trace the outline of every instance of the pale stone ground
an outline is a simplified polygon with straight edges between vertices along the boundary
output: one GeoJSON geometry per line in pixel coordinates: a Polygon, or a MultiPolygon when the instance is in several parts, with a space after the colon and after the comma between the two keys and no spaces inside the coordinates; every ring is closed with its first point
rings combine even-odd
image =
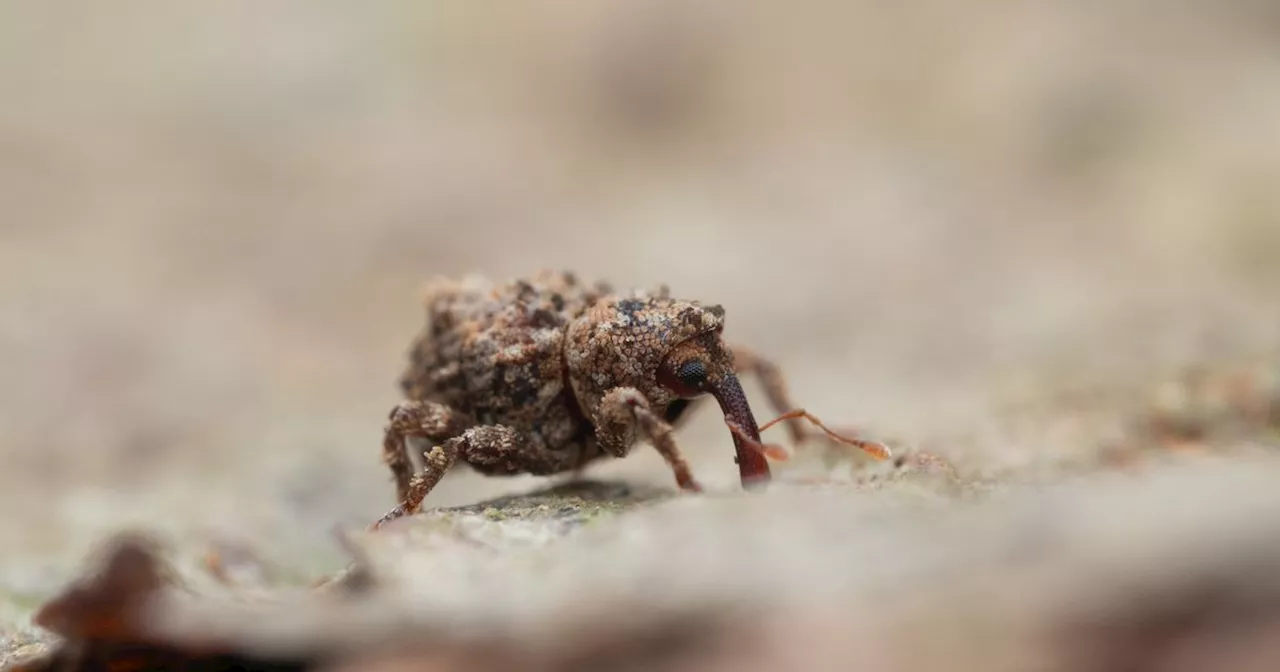
{"type": "MultiPolygon", "coordinates": [[[[800,402],[825,419],[939,451],[962,470],[962,493],[1012,483],[1052,480],[1071,464],[1090,464],[1124,419],[1185,363],[1274,371],[1280,311],[1280,129],[1280,20],[1266,2],[990,3],[958,13],[951,3],[750,5],[615,1],[501,9],[460,2],[351,5],[135,2],[127,8],[46,2],[0,8],[0,348],[7,366],[0,394],[0,549],[0,620],[21,626],[35,607],[77,573],[89,549],[125,526],[156,531],[194,560],[214,541],[250,545],[278,569],[275,584],[301,585],[346,565],[331,528],[365,524],[394,503],[377,447],[406,344],[420,320],[415,291],[428,276],[476,271],[505,277],[549,265],[629,284],[669,283],[676,292],[725,304],[732,336],[779,359],[800,402]]],[[[734,495],[729,439],[710,412],[680,438],[716,497],[734,495]]],[[[536,479],[486,480],[460,472],[446,479],[427,505],[460,505],[549,485],[536,479]]],[[[671,487],[659,457],[647,451],[589,474],[644,487],[671,487]]],[[[951,502],[955,483],[929,480],[886,490],[951,502]]],[[[897,500],[866,484],[855,498],[890,507],[897,500]]],[[[838,536],[879,538],[884,531],[852,522],[838,536]]],[[[698,520],[703,504],[670,502],[698,520]]],[[[625,537],[632,517],[609,521],[625,537]]],[[[757,523],[786,527],[781,514],[757,523]]],[[[1275,446],[1274,433],[1248,437],[1275,446]]]]}

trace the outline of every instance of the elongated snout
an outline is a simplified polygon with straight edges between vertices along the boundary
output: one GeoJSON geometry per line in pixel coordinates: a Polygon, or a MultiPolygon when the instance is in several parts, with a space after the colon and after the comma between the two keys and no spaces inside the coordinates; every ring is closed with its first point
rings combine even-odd
{"type": "Polygon", "coordinates": [[[736,461],[739,467],[741,481],[744,488],[751,488],[764,485],[771,480],[771,471],[767,460],[757,447],[760,445],[760,433],[746,396],[736,376],[729,372],[718,379],[710,391],[717,400],[726,420],[737,426],[746,436],[755,441],[755,446],[750,445],[739,434],[731,432],[736,450],[736,461]]]}

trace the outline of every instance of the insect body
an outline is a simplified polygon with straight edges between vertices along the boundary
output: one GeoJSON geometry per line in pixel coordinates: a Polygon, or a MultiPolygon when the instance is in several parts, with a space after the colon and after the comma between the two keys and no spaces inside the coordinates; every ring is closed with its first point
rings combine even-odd
{"type": "MultiPolygon", "coordinates": [[[[544,271],[529,279],[495,284],[480,278],[435,281],[424,296],[427,325],[411,345],[409,364],[399,383],[407,400],[392,410],[384,433],[383,456],[394,476],[400,504],[374,526],[413,512],[448,469],[459,460],[488,475],[532,474],[545,475],[577,470],[603,456],[624,457],[641,439],[657,448],[672,469],[679,488],[688,491],[701,490],[673,439],[673,431],[705,397],[715,398],[731,429],[743,486],[749,487],[769,481],[770,470],[752,411],[737,377],[743,371],[758,375],[773,406],[781,412],[792,408],[776,366],[740,347],[732,348],[723,341],[724,311],[720,306],[673,298],[666,289],[616,293],[605,283],[585,284],[571,273],[544,271]],[[424,438],[430,445],[416,474],[410,461],[409,437],[424,438]]],[[[803,440],[803,430],[793,419],[787,424],[795,441],[803,440]]]]}

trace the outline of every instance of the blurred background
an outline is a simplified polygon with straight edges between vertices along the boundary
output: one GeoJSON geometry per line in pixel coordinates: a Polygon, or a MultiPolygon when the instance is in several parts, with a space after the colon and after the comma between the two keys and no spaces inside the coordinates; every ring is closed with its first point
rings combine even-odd
{"type": "MultiPolygon", "coordinates": [[[[480,273],[504,280],[550,266],[632,287],[667,283],[676,294],[725,305],[731,337],[777,359],[799,404],[832,422],[915,440],[981,429],[1007,399],[1142,380],[1186,363],[1250,357],[1275,349],[1280,328],[1280,8],[1267,0],[898,2],[583,0],[535,3],[273,1],[91,3],[48,0],[0,4],[0,341],[5,371],[0,393],[0,588],[20,603],[59,586],[88,547],[119,526],[256,539],[305,575],[340,565],[328,530],[371,521],[395,503],[379,445],[409,341],[423,323],[418,291],[432,276],[480,273]]],[[[732,488],[737,474],[715,412],[700,414],[681,440],[707,483],[732,488]]],[[[999,469],[1048,459],[1046,444],[996,441],[950,453],[969,469],[999,469]]],[[[469,502],[534,481],[481,479],[461,471],[447,478],[426,505],[469,502]]],[[[644,450],[593,472],[669,483],[660,458],[644,450]]]]}

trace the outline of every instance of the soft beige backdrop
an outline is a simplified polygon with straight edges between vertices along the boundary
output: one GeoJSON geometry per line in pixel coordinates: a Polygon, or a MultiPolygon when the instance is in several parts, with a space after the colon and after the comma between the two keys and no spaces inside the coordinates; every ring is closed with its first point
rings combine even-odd
{"type": "MultiPolygon", "coordinates": [[[[0,451],[0,590],[32,600],[61,583],[87,547],[118,526],[134,523],[192,539],[211,533],[255,539],[305,574],[336,566],[328,529],[371,520],[393,503],[378,444],[406,345],[420,323],[417,288],[432,275],[479,272],[505,278],[549,265],[628,285],[666,282],[678,293],[726,305],[732,336],[778,358],[800,403],[827,419],[913,440],[982,428],[995,400],[1078,384],[1129,382],[1187,360],[1248,354],[1276,343],[1280,227],[1280,13],[1263,1],[985,2],[740,3],[615,0],[537,3],[417,2],[44,2],[0,6],[0,451]]],[[[728,437],[710,412],[682,435],[705,481],[733,488],[728,437]]],[[[1048,454],[1032,441],[957,449],[953,457],[972,469],[1023,463],[1048,454]]],[[[427,504],[466,502],[531,481],[489,481],[455,473],[427,504]]],[[[659,458],[645,450],[600,472],[668,481],[659,458]]]]}

